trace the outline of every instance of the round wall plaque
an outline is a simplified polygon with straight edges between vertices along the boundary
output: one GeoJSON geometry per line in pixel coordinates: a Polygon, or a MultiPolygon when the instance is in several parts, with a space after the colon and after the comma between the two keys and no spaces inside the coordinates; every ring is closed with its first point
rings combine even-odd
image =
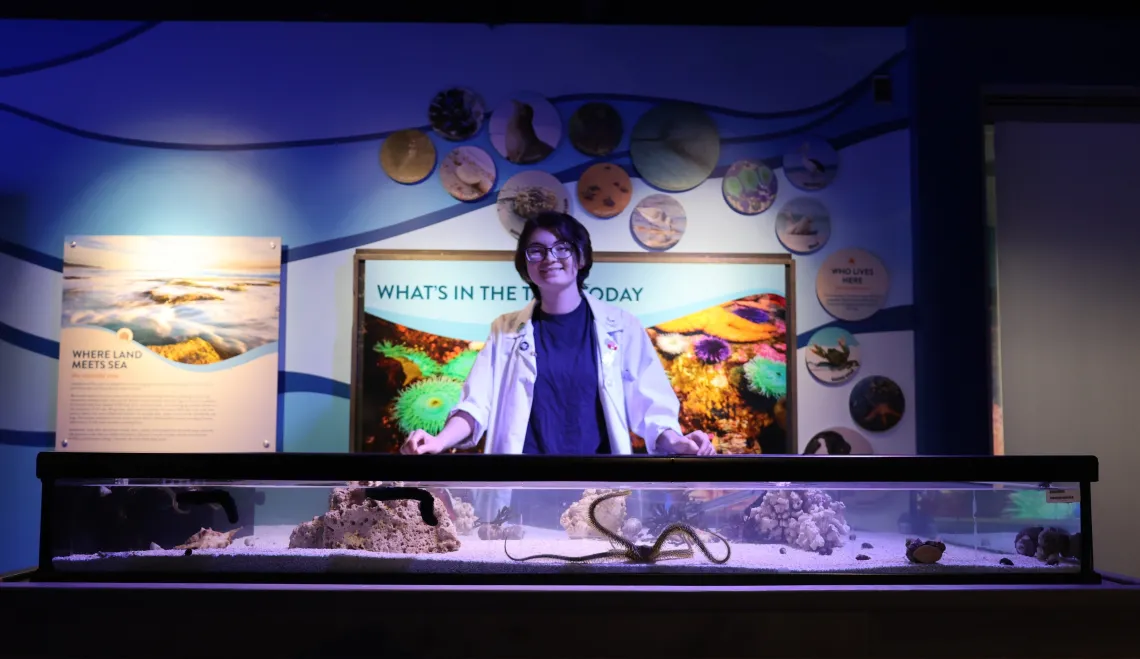
{"type": "Polygon", "coordinates": [[[818,269],[816,285],[817,298],[825,310],[836,319],[851,321],[863,320],[873,315],[885,305],[889,288],[889,275],[885,267],[877,257],[867,251],[859,249],[844,249],[831,254],[818,269]]]}

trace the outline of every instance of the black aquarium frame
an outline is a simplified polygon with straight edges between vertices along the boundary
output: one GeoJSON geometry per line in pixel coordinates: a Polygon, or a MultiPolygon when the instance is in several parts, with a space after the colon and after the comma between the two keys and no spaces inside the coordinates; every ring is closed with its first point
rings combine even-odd
{"type": "Polygon", "coordinates": [[[1099,464],[1096,456],[830,456],[826,455],[678,457],[634,456],[577,457],[453,454],[445,455],[257,453],[219,454],[72,453],[43,452],[38,455],[36,473],[42,485],[39,567],[28,576],[31,581],[62,582],[175,583],[241,583],[443,585],[676,585],[680,586],[847,585],[1001,585],[1100,584],[1102,579],[1093,568],[1091,484],[1099,479],[1099,464]],[[1081,497],[1080,521],[1082,542],[1079,571],[876,574],[840,572],[785,573],[747,572],[587,572],[577,565],[560,572],[483,574],[463,573],[285,573],[181,572],[79,573],[55,571],[52,563],[50,534],[55,516],[69,513],[54,506],[54,489],[71,481],[92,481],[108,484],[135,479],[146,481],[182,481],[169,486],[230,482],[236,485],[258,481],[339,483],[374,480],[501,483],[556,482],[639,483],[690,483],[702,486],[726,483],[788,483],[831,488],[843,484],[895,483],[912,484],[980,483],[1078,484],[1081,497]]]}

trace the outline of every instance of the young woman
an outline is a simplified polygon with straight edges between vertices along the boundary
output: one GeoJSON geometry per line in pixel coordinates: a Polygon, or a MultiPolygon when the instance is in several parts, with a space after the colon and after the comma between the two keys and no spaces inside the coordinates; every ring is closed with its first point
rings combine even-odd
{"type": "Polygon", "coordinates": [[[514,267],[533,292],[533,300],[522,310],[497,317],[465,383],[461,400],[437,436],[418,429],[410,434],[401,448],[402,453],[419,454],[473,447],[486,434],[485,453],[509,454],[591,455],[632,453],[630,432],[644,438],[650,454],[715,455],[715,450],[705,432],[697,430],[683,436],[678,423],[679,403],[647,333],[634,315],[584,293],[585,282],[592,265],[592,247],[588,231],[574,218],[564,213],[546,213],[527,223],[519,236],[514,267]]]}

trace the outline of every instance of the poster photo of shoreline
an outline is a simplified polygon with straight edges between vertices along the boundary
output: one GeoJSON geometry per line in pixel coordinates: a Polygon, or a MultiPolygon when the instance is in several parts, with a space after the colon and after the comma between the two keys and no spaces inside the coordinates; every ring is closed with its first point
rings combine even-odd
{"type": "Polygon", "coordinates": [[[77,236],[65,238],[61,316],[59,405],[57,423],[57,449],[103,451],[215,452],[275,450],[278,349],[281,289],[281,239],[272,237],[136,236],[77,236]]]}
{"type": "MultiPolygon", "coordinates": [[[[712,437],[719,454],[787,453],[792,436],[794,383],[788,375],[786,354],[794,351],[794,330],[789,325],[784,263],[703,263],[676,258],[659,261],[596,260],[585,292],[634,313],[639,318],[680,402],[679,422],[684,430],[703,429],[712,437]]],[[[523,309],[531,299],[510,261],[485,258],[419,259],[393,255],[366,258],[357,285],[358,306],[352,394],[352,451],[395,454],[410,432],[420,428],[438,434],[462,397],[464,384],[498,315],[523,309]]],[[[645,439],[630,433],[634,453],[646,453],[645,439]]],[[[483,453],[482,443],[456,452],[483,453]]]]}

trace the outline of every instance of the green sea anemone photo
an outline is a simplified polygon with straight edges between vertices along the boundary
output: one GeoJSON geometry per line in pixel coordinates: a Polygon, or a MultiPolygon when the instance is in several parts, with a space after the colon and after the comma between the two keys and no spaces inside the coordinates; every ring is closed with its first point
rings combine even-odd
{"type": "Polygon", "coordinates": [[[743,366],[744,375],[750,390],[758,394],[771,398],[776,398],[785,395],[787,377],[785,364],[761,356],[757,356],[747,362],[743,366]]]}
{"type": "Polygon", "coordinates": [[[462,384],[454,380],[435,377],[417,381],[402,391],[394,402],[396,420],[402,431],[409,433],[420,428],[433,435],[438,434],[443,428],[450,413],[459,402],[462,392],[462,384]]]}
{"type": "Polygon", "coordinates": [[[414,348],[385,341],[374,346],[375,351],[388,358],[409,362],[414,365],[422,377],[433,377],[440,373],[441,365],[422,351],[414,348]]]}
{"type": "Polygon", "coordinates": [[[461,382],[466,380],[478,356],[478,351],[474,350],[465,350],[454,357],[445,364],[442,369],[442,375],[461,382]]]}

